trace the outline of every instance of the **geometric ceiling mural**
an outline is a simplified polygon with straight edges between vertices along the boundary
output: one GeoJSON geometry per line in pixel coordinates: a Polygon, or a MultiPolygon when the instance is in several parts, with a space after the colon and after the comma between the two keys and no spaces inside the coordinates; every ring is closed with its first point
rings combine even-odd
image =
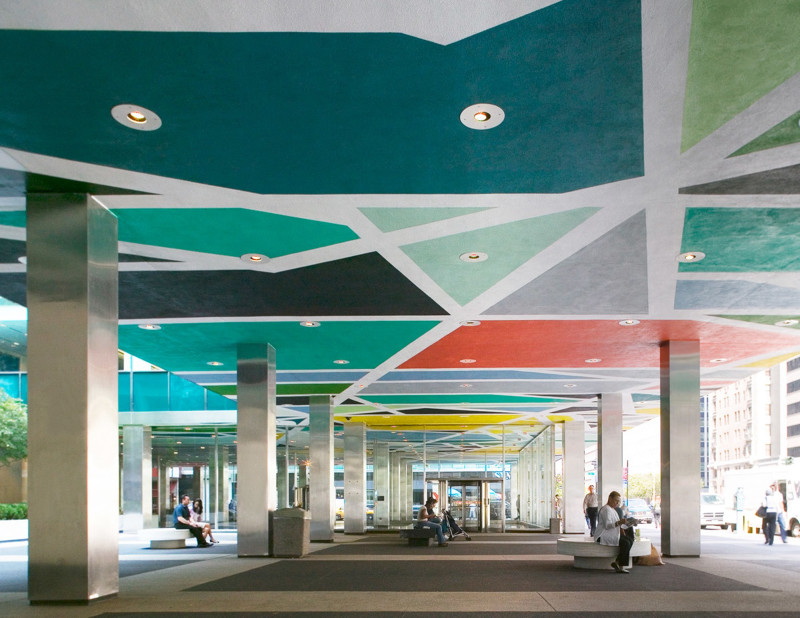
{"type": "MultiPolygon", "coordinates": [[[[659,414],[659,347],[669,340],[699,340],[701,393],[707,393],[800,352],[800,50],[798,1],[703,0],[689,3],[571,0],[509,4],[488,0],[475,9],[416,11],[413,3],[383,0],[380,11],[364,11],[361,3],[339,3],[335,22],[321,0],[309,0],[303,12],[286,0],[273,0],[269,12],[253,11],[250,1],[229,0],[225,11],[185,13],[185,3],[164,3],[154,15],[141,3],[119,3],[109,12],[90,2],[54,3],[45,13],[19,2],[4,15],[0,42],[0,269],[0,353],[25,367],[27,198],[32,194],[89,193],[119,220],[119,349],[225,400],[223,428],[235,429],[236,344],[262,340],[275,346],[279,423],[306,427],[310,396],[331,396],[337,423],[364,422],[370,438],[386,437],[396,449],[413,448],[391,434],[393,424],[496,453],[504,431],[526,441],[548,424],[583,419],[590,441],[597,423],[598,394],[616,392],[632,399],[622,424],[630,428],[659,414]],[[118,104],[151,111],[162,123],[155,131],[134,130],[111,115],[118,104]],[[685,252],[702,252],[703,260],[680,262],[685,252]]],[[[157,411],[154,427],[171,427],[171,415],[157,411]]]]}

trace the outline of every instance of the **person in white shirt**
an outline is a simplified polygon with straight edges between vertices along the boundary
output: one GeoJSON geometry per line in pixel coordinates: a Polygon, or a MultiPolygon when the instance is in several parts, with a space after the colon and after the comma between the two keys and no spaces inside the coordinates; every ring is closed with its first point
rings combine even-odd
{"type": "Polygon", "coordinates": [[[607,504],[599,509],[595,538],[597,542],[603,545],[618,546],[619,551],[615,561],[610,564],[617,573],[630,573],[625,567],[630,563],[630,550],[634,541],[625,534],[620,534],[620,530],[628,528],[627,520],[621,520],[616,510],[621,504],[621,495],[613,490],[609,495],[607,504]]]}
{"type": "Polygon", "coordinates": [[[783,543],[787,543],[786,516],[786,512],[784,498],[782,493],[778,488],[777,483],[773,483],[771,487],[777,503],[777,515],[776,519],[780,532],[781,538],[783,543]]]}
{"type": "Polygon", "coordinates": [[[595,536],[597,522],[599,502],[597,494],[594,491],[594,486],[590,485],[588,488],[589,492],[586,495],[583,502],[583,509],[585,517],[588,520],[590,528],[590,535],[595,536]]]}
{"type": "Polygon", "coordinates": [[[776,521],[778,512],[778,507],[777,500],[771,488],[768,488],[765,493],[765,497],[761,504],[766,508],[766,515],[763,519],[763,528],[765,539],[765,544],[773,545],[776,521]]]}

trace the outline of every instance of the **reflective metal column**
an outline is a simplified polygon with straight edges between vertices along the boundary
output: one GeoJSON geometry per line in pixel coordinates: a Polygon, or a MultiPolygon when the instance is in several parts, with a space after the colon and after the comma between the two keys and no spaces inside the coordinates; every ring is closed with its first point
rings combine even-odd
{"type": "Polygon", "coordinates": [[[374,526],[377,528],[389,528],[389,448],[388,444],[384,444],[376,443],[373,452],[373,477],[375,494],[374,513],[374,526]]]}
{"type": "Polygon", "coordinates": [[[582,533],[586,527],[582,506],[585,493],[584,483],[585,467],[585,439],[586,423],[582,421],[571,421],[563,423],[562,432],[563,457],[562,462],[563,484],[562,509],[563,529],[564,533],[582,533]]]}
{"type": "Polygon", "coordinates": [[[132,532],[148,527],[153,527],[152,516],[152,435],[150,429],[139,425],[124,425],[123,430],[123,461],[122,490],[123,512],[122,519],[123,531],[132,532]]]}
{"type": "Polygon", "coordinates": [[[395,452],[390,454],[390,500],[389,504],[390,512],[390,522],[398,522],[401,518],[402,493],[401,486],[401,470],[402,460],[400,452],[395,452]]]}
{"type": "Polygon", "coordinates": [[[662,509],[662,551],[666,556],[700,556],[700,351],[699,341],[667,341],[661,346],[661,487],[662,509]]]}
{"type": "Polygon", "coordinates": [[[363,534],[366,530],[366,433],[365,424],[360,422],[354,423],[347,422],[344,427],[344,534],[363,534]]]}
{"type": "Polygon", "coordinates": [[[209,461],[209,492],[207,510],[207,518],[215,528],[221,523],[227,522],[229,518],[228,507],[230,500],[229,466],[228,462],[229,452],[229,446],[216,446],[209,461]]]}
{"type": "Polygon", "coordinates": [[[604,393],[599,396],[598,413],[598,450],[598,467],[597,492],[600,505],[605,504],[611,491],[616,491],[624,495],[623,488],[623,453],[622,424],[623,410],[627,400],[632,410],[632,401],[630,395],[621,393],[604,393]]]}
{"type": "Polygon", "coordinates": [[[238,463],[237,482],[238,556],[269,556],[268,525],[268,511],[275,510],[277,502],[276,481],[276,385],[275,377],[276,361],[275,349],[268,344],[239,344],[237,350],[237,400],[238,415],[237,423],[238,463]]]}
{"type": "Polygon", "coordinates": [[[311,517],[310,528],[310,541],[333,541],[335,520],[334,507],[335,503],[334,476],[333,427],[333,413],[330,396],[314,396],[309,399],[309,455],[311,463],[309,486],[309,496],[311,517]]]}
{"type": "Polygon", "coordinates": [[[115,217],[88,194],[30,194],[27,201],[27,254],[29,449],[29,575],[28,595],[31,602],[83,602],[118,593],[119,466],[118,449],[117,337],[118,319],[117,222],[115,217]]]}

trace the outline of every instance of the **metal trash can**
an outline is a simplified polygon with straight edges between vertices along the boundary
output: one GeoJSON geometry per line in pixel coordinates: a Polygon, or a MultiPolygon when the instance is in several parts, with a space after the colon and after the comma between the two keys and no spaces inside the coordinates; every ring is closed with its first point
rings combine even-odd
{"type": "Polygon", "coordinates": [[[561,522],[560,518],[550,518],[550,534],[561,534],[561,522]]]}
{"type": "Polygon", "coordinates": [[[270,533],[272,550],[271,555],[275,557],[288,558],[299,558],[305,556],[309,552],[310,532],[310,513],[300,508],[286,508],[276,510],[270,513],[272,522],[270,533]]]}

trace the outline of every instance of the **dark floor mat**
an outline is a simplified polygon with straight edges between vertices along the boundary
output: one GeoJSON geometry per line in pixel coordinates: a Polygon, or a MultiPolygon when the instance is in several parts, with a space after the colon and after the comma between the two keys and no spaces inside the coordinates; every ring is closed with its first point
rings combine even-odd
{"type": "Polygon", "coordinates": [[[322,550],[316,551],[311,555],[316,556],[346,555],[353,556],[361,555],[365,556],[376,555],[421,556],[429,555],[439,557],[444,554],[485,556],[492,555],[557,555],[557,547],[555,543],[550,544],[482,542],[471,542],[464,539],[458,539],[449,542],[447,548],[439,548],[435,542],[428,546],[410,546],[407,541],[399,539],[387,539],[383,542],[360,542],[336,544],[322,550]]]}
{"type": "Polygon", "coordinates": [[[734,580],[671,564],[655,567],[635,567],[630,574],[617,574],[609,567],[608,571],[580,570],[562,562],[550,561],[459,561],[448,564],[442,562],[433,565],[448,573],[447,578],[421,576],[418,561],[372,561],[367,559],[330,562],[309,560],[282,561],[204,584],[189,590],[204,591],[331,591],[438,592],[451,589],[454,581],[461,590],[494,592],[597,591],[725,591],[763,590],[734,580]]]}

